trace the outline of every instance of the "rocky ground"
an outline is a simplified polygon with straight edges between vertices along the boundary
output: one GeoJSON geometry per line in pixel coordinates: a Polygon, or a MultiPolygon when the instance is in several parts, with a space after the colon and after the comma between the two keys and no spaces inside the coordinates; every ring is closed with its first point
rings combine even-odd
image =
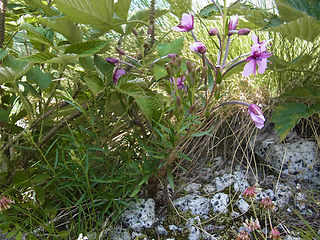
{"type": "MultiPolygon", "coordinates": [[[[299,219],[306,219],[313,228],[318,230],[320,226],[319,217],[320,165],[319,160],[318,147],[315,142],[303,139],[294,134],[290,135],[285,142],[280,143],[277,134],[273,132],[260,135],[256,140],[255,155],[273,170],[269,172],[255,172],[252,165],[235,167],[234,170],[228,169],[217,171],[208,166],[200,170],[195,182],[193,176],[185,180],[192,183],[186,185],[179,197],[173,200],[173,208],[163,213],[157,207],[154,199],[141,199],[131,203],[132,210],[127,210],[122,214],[121,221],[115,229],[111,237],[115,240],[126,239],[185,239],[193,240],[208,239],[235,239],[244,230],[254,240],[254,234],[260,232],[270,240],[271,224],[278,229],[282,239],[291,240],[306,239],[317,239],[313,236],[320,235],[320,230],[310,238],[306,233],[303,237],[298,237],[298,233],[295,227],[309,231],[305,223],[299,219]],[[257,186],[255,196],[251,199],[242,194],[249,186],[257,186]],[[250,228],[250,217],[253,222],[258,217],[260,228],[253,233],[250,228]],[[265,203],[265,199],[269,199],[273,207],[268,210],[261,205],[261,201],[265,203]],[[243,226],[247,222],[248,227],[243,226]]],[[[220,162],[222,157],[216,157],[213,162],[220,162]]],[[[250,239],[243,236],[237,239],[250,239]]]]}
{"type": "MultiPolygon", "coordinates": [[[[255,161],[248,160],[248,164],[226,163],[225,166],[234,166],[218,170],[214,166],[223,160],[221,156],[212,159],[208,164],[189,175],[180,184],[184,189],[176,196],[172,196],[173,190],[169,185],[169,196],[173,206],[170,210],[162,207],[152,199],[142,197],[138,200],[130,203],[131,208],[123,212],[120,222],[103,239],[123,240],[140,239],[173,239],[177,240],[181,239],[198,240],[203,239],[210,240],[217,239],[221,240],[232,239],[257,239],[270,239],[271,227],[276,227],[283,240],[315,239],[316,235],[320,236],[320,223],[319,219],[320,207],[320,167],[319,146],[314,141],[303,139],[295,134],[291,134],[285,141],[280,143],[276,132],[259,134],[255,140],[254,156],[257,157],[255,161]],[[243,193],[251,186],[256,186],[254,196],[250,197],[243,193]],[[260,227],[252,232],[252,225],[258,218],[260,227]],[[318,231],[308,237],[307,232],[311,232],[306,223],[310,224],[314,231],[318,231]],[[265,199],[269,199],[269,208],[264,207],[265,199]],[[299,236],[298,230],[306,230],[306,234],[299,236]],[[259,237],[255,238],[260,233],[268,238],[259,237]],[[266,168],[260,168],[261,163],[266,168]],[[270,169],[265,171],[260,169],[270,169]]],[[[88,239],[96,239],[96,233],[88,234],[88,239]]],[[[164,199],[163,192],[159,192],[160,199],[164,199]]],[[[4,238],[0,234],[0,240],[4,238]]]]}

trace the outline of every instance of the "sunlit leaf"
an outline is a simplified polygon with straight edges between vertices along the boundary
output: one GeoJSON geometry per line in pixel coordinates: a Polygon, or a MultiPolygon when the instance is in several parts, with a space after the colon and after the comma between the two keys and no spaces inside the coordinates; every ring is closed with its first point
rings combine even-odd
{"type": "Polygon", "coordinates": [[[107,42],[106,41],[96,40],[89,40],[91,41],[83,42],[79,42],[72,44],[66,48],[64,53],[67,54],[75,54],[83,56],[88,56],[92,55],[97,52],[103,49],[107,44],[107,42]]]}
{"type": "Polygon", "coordinates": [[[180,53],[184,46],[184,37],[180,37],[180,38],[174,40],[169,43],[159,43],[156,48],[157,48],[158,53],[160,57],[167,56],[165,55],[172,54],[180,54],[180,53]]]}
{"type": "Polygon", "coordinates": [[[47,89],[50,86],[51,82],[51,76],[49,73],[45,73],[41,70],[39,66],[34,66],[26,75],[26,76],[28,80],[37,84],[38,84],[43,91],[47,89]]]}

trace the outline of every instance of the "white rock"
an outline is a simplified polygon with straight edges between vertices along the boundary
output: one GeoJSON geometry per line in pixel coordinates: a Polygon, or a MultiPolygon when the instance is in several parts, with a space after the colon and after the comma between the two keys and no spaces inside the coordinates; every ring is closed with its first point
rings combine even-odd
{"type": "Polygon", "coordinates": [[[111,240],[131,240],[131,237],[129,233],[126,229],[124,229],[120,226],[116,226],[113,230],[111,234],[111,240]]]}
{"type": "Polygon", "coordinates": [[[283,240],[301,240],[301,238],[299,237],[292,237],[288,235],[284,237],[283,240]]]}
{"type": "Polygon", "coordinates": [[[216,189],[214,185],[210,184],[205,184],[207,185],[204,185],[202,189],[204,193],[208,194],[212,194],[216,192],[216,189]]]}
{"type": "Polygon", "coordinates": [[[200,221],[199,217],[194,217],[196,218],[189,218],[186,223],[186,227],[187,226],[189,231],[188,240],[200,240],[201,238],[201,233],[199,228],[197,227],[196,227],[200,221]]]}
{"type": "Polygon", "coordinates": [[[204,197],[196,195],[197,194],[189,194],[174,201],[174,206],[178,207],[179,209],[183,211],[187,211],[190,210],[192,214],[201,216],[202,217],[207,217],[209,213],[210,207],[210,200],[204,197]]]}
{"type": "Polygon", "coordinates": [[[238,193],[242,193],[246,188],[250,186],[247,180],[243,179],[241,180],[235,181],[233,185],[234,189],[234,191],[238,193]]]}
{"type": "Polygon", "coordinates": [[[213,170],[210,168],[202,168],[199,173],[199,179],[204,182],[208,182],[213,179],[213,170]]]}
{"type": "Polygon", "coordinates": [[[255,200],[260,201],[265,198],[268,197],[272,200],[273,200],[275,196],[274,191],[270,189],[267,189],[263,191],[259,191],[255,197],[255,200]]]}
{"type": "Polygon", "coordinates": [[[179,228],[177,226],[173,225],[169,225],[168,227],[170,231],[177,231],[179,228]]]}
{"type": "Polygon", "coordinates": [[[129,227],[133,229],[134,231],[139,232],[144,229],[147,228],[151,228],[153,225],[155,221],[155,203],[153,199],[141,199],[140,202],[133,202],[129,203],[129,207],[130,209],[125,210],[122,214],[121,219],[124,224],[129,227]]]}
{"type": "Polygon", "coordinates": [[[168,234],[167,230],[161,225],[160,225],[156,227],[155,230],[157,234],[167,236],[168,234]]]}
{"type": "Polygon", "coordinates": [[[281,208],[282,210],[288,203],[289,205],[290,200],[292,197],[292,195],[290,187],[285,185],[281,183],[279,183],[275,192],[274,201],[273,201],[277,207],[281,208]]]}
{"type": "Polygon", "coordinates": [[[231,174],[224,174],[224,175],[220,177],[216,177],[213,181],[212,183],[215,187],[217,190],[218,191],[222,191],[226,188],[232,185],[234,181],[233,179],[233,175],[231,174]]]}
{"type": "Polygon", "coordinates": [[[187,192],[190,193],[195,193],[199,194],[200,193],[199,190],[201,188],[201,184],[196,183],[192,183],[188,185],[183,189],[187,192]]]}
{"type": "Polygon", "coordinates": [[[229,202],[229,196],[227,194],[223,193],[216,193],[211,200],[211,205],[213,209],[214,212],[223,213],[228,213],[228,209],[227,206],[229,202]]]}
{"type": "Polygon", "coordinates": [[[250,207],[250,205],[243,199],[239,199],[236,203],[236,205],[240,211],[242,213],[243,213],[247,212],[250,207]]]}
{"type": "Polygon", "coordinates": [[[300,211],[305,210],[306,206],[306,201],[307,203],[306,197],[303,193],[300,192],[296,195],[295,200],[295,205],[300,211]]]}

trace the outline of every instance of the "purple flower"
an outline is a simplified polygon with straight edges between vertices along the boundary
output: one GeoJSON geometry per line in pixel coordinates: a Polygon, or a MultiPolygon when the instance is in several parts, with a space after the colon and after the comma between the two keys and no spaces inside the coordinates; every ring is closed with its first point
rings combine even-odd
{"type": "Polygon", "coordinates": [[[120,77],[126,73],[124,69],[118,69],[118,67],[116,67],[113,74],[113,80],[114,84],[118,84],[117,83],[120,77]]]}
{"type": "MultiPolygon", "coordinates": [[[[234,15],[236,16],[232,16],[230,19],[228,26],[228,31],[235,30],[236,30],[238,23],[238,15],[234,15]]],[[[231,35],[233,34],[228,34],[231,35]]]]}
{"type": "Polygon", "coordinates": [[[180,25],[173,27],[172,26],[172,30],[182,32],[187,32],[193,30],[194,26],[194,18],[192,14],[188,14],[184,13],[182,16],[181,22],[180,25]]]}
{"type": "Polygon", "coordinates": [[[195,52],[202,54],[205,54],[206,52],[206,47],[203,43],[198,41],[199,42],[196,42],[190,45],[190,49],[195,52]]]}
{"type": "Polygon", "coordinates": [[[106,61],[112,64],[118,63],[119,61],[120,60],[114,57],[108,57],[107,56],[106,61]]]}
{"type": "Polygon", "coordinates": [[[251,118],[254,122],[257,128],[262,129],[260,128],[264,127],[265,117],[264,117],[262,112],[259,107],[254,104],[251,104],[248,109],[251,118]]]}
{"type": "Polygon", "coordinates": [[[184,89],[186,93],[187,89],[187,88],[185,84],[183,83],[186,79],[185,75],[183,75],[179,78],[175,79],[175,77],[171,77],[170,80],[170,81],[172,84],[176,84],[178,90],[179,89],[181,89],[179,90],[184,89]]]}
{"type": "Polygon", "coordinates": [[[258,73],[262,74],[264,73],[266,68],[267,68],[267,58],[271,56],[272,54],[268,52],[266,47],[269,41],[264,41],[260,42],[258,37],[253,33],[252,35],[252,39],[254,43],[251,48],[251,56],[250,56],[245,60],[248,62],[245,66],[243,72],[243,77],[248,77],[252,72],[255,76],[256,75],[257,65],[258,67],[258,73]]]}

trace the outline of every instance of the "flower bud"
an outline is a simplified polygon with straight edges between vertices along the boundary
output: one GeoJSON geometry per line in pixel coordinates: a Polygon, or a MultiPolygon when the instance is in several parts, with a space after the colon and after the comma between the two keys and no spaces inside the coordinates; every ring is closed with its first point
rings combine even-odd
{"type": "Polygon", "coordinates": [[[166,70],[169,76],[172,76],[173,75],[173,71],[171,66],[169,65],[167,65],[166,68],[166,70]]]}
{"type": "Polygon", "coordinates": [[[191,105],[188,112],[191,114],[193,113],[195,109],[195,105],[191,105]]]}
{"type": "Polygon", "coordinates": [[[206,77],[207,79],[208,72],[208,68],[206,64],[203,68],[201,75],[201,77],[205,79],[206,77]]]}
{"type": "Polygon", "coordinates": [[[178,106],[181,107],[182,103],[181,97],[179,96],[177,96],[176,101],[178,106]]]}
{"type": "Polygon", "coordinates": [[[177,54],[168,54],[167,57],[173,59],[175,59],[177,56],[177,54]]]}
{"type": "Polygon", "coordinates": [[[242,28],[244,29],[239,29],[238,32],[239,35],[248,35],[250,33],[250,29],[246,28],[242,28]]]}
{"type": "Polygon", "coordinates": [[[188,72],[192,72],[193,67],[191,62],[188,60],[186,61],[186,65],[188,72]]]}
{"type": "Polygon", "coordinates": [[[210,29],[209,32],[210,37],[211,36],[215,36],[219,34],[219,30],[216,28],[212,29],[210,29]]]}
{"type": "Polygon", "coordinates": [[[177,65],[180,66],[181,66],[182,59],[183,58],[179,57],[177,59],[177,65]]]}
{"type": "Polygon", "coordinates": [[[115,64],[119,62],[119,60],[117,58],[113,57],[108,57],[107,56],[106,61],[112,64],[115,64]]]}
{"type": "Polygon", "coordinates": [[[121,48],[117,47],[115,48],[118,53],[122,55],[125,55],[125,53],[121,48]]]}
{"type": "Polygon", "coordinates": [[[150,35],[151,34],[153,30],[153,26],[151,24],[148,28],[147,34],[150,35]]]}
{"type": "Polygon", "coordinates": [[[134,35],[138,38],[139,38],[139,35],[136,29],[134,28],[132,28],[132,31],[134,35]]]}
{"type": "Polygon", "coordinates": [[[149,45],[146,41],[144,44],[144,47],[145,49],[149,49],[149,45]]]}
{"type": "Polygon", "coordinates": [[[145,33],[143,29],[141,29],[140,34],[143,35],[145,34],[143,33],[145,33]]]}

